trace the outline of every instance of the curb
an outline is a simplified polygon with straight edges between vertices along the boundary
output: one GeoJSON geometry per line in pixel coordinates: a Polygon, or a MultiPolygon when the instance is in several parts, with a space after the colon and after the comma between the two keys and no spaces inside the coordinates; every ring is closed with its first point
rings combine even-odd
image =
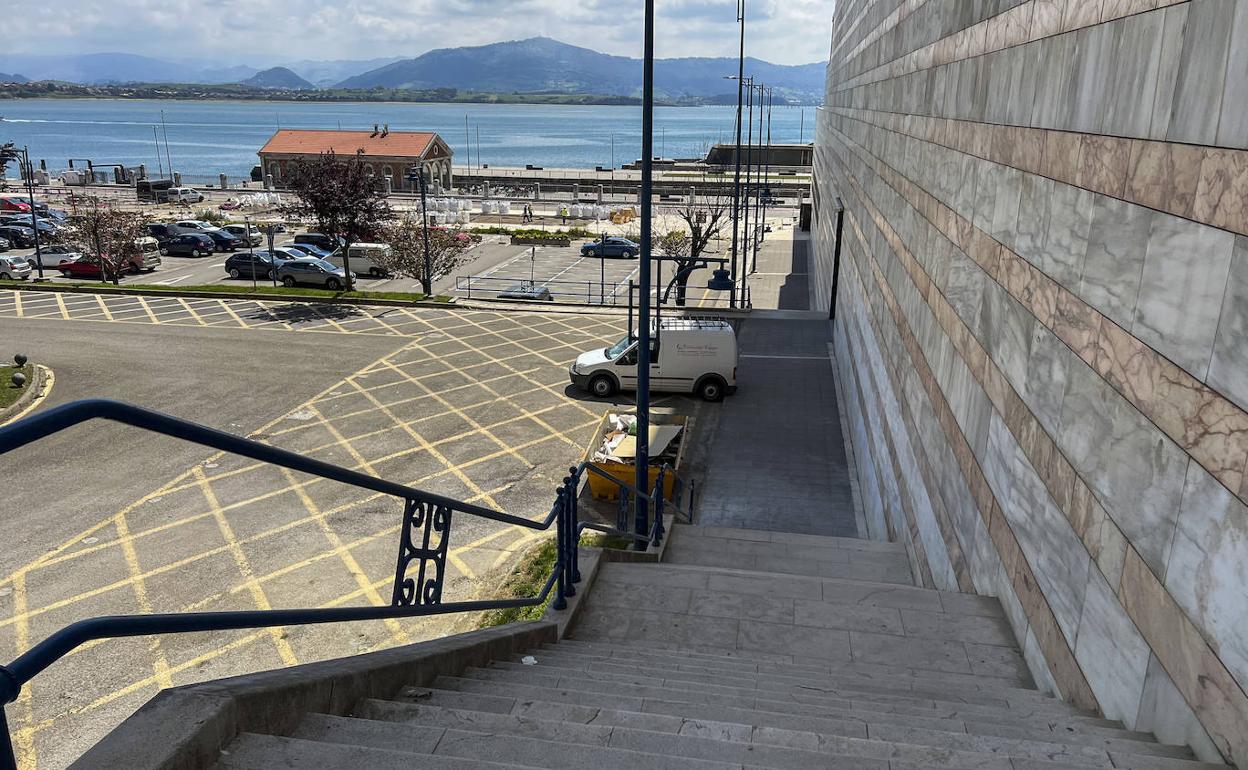
{"type": "Polygon", "coordinates": [[[13,404],[0,411],[0,427],[18,419],[36,407],[51,391],[54,381],[54,376],[51,369],[37,363],[34,367],[34,374],[33,381],[26,386],[25,391],[13,404]]]}
{"type": "Polygon", "coordinates": [[[22,291],[37,291],[57,293],[202,298],[229,299],[275,302],[295,302],[373,306],[451,308],[457,304],[457,298],[452,297],[443,303],[425,300],[401,300],[342,297],[326,297],[302,295],[277,295],[243,292],[183,291],[173,287],[169,290],[161,290],[120,287],[84,287],[55,284],[3,284],[0,288],[22,291]]]}

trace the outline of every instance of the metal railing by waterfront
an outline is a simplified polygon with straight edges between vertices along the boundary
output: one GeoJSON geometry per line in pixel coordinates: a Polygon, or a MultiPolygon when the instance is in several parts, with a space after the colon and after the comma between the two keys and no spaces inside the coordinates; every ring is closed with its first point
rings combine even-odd
{"type": "Polygon", "coordinates": [[[589,304],[613,305],[627,300],[619,295],[627,283],[614,281],[553,279],[545,280],[533,280],[526,278],[466,275],[456,276],[454,291],[469,299],[473,298],[474,294],[478,297],[498,297],[502,294],[546,290],[552,300],[563,299],[567,301],[589,304]]]}
{"type": "Polygon", "coordinates": [[[114,400],[90,399],[62,405],[0,428],[0,456],[83,422],[105,419],[404,500],[403,519],[390,606],[102,616],[81,620],[60,629],[0,669],[0,770],[16,770],[16,762],[4,708],[17,699],[24,684],[78,647],[94,640],[137,636],[403,618],[535,606],[550,600],[554,610],[564,610],[580,579],[578,549],[581,533],[591,530],[632,539],[639,549],[661,544],[664,533],[664,478],[668,468],[660,469],[655,487],[648,495],[587,463],[572,467],[556,490],[554,503],[544,518],[533,520],[416,489],[151,410],[114,400]],[[542,531],[555,527],[557,556],[554,568],[535,597],[442,603],[442,590],[454,513],[542,531]],[[601,476],[620,486],[621,512],[615,528],[579,520],[578,505],[581,483],[589,472],[601,476]],[[628,531],[626,510],[630,500],[646,500],[649,506],[637,506],[632,531],[628,531]],[[646,520],[646,507],[654,509],[653,521],[646,520]]]}

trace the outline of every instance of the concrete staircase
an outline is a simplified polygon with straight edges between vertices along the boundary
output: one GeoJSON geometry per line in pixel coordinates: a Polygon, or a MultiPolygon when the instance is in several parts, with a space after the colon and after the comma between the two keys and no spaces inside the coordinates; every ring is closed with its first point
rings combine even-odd
{"type": "Polygon", "coordinates": [[[1195,761],[1188,748],[1158,744],[1152,737],[1072,707],[1036,691],[996,599],[913,588],[905,553],[897,544],[731,529],[674,527],[663,564],[603,563],[569,639],[434,679],[431,686],[405,687],[392,699],[361,699],[348,716],[309,713],[285,736],[242,733],[222,752],[216,767],[227,770],[286,768],[599,768],[603,770],[786,768],[1000,768],[1012,770],[1104,767],[1144,770],[1226,767],[1195,761]]]}

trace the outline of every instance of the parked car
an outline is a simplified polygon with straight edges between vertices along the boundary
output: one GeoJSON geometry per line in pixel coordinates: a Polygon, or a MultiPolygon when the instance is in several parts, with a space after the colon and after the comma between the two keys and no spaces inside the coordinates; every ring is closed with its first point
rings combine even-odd
{"type": "Polygon", "coordinates": [[[254,252],[241,252],[230,255],[224,264],[225,272],[233,279],[248,278],[260,278],[268,280],[276,279],[277,268],[289,260],[280,259],[275,257],[267,251],[258,251],[254,252]]]}
{"type": "Polygon", "coordinates": [[[233,252],[238,249],[247,247],[248,245],[244,239],[219,229],[213,229],[202,232],[214,241],[216,250],[220,252],[233,252]]]}
{"type": "Polygon", "coordinates": [[[28,227],[17,225],[0,225],[0,236],[6,239],[12,247],[21,248],[29,248],[34,246],[36,238],[35,231],[28,227]]]}
{"type": "Polygon", "coordinates": [[[215,250],[215,243],[208,235],[201,233],[184,233],[169,239],[159,246],[160,255],[179,256],[188,256],[197,257],[211,255],[215,250]]]}
{"type": "Polygon", "coordinates": [[[29,202],[19,198],[18,197],[0,197],[0,211],[16,212],[28,214],[31,210],[29,202]]]}
{"type": "Polygon", "coordinates": [[[146,236],[136,239],[135,243],[139,249],[139,253],[132,261],[132,265],[138,270],[153,272],[163,261],[159,249],[159,243],[155,238],[146,236]]]}
{"type": "Polygon", "coordinates": [[[273,248],[270,253],[280,262],[309,258],[310,255],[298,249],[284,245],[273,248]]]}
{"type": "Polygon", "coordinates": [[[262,242],[262,232],[255,226],[250,227],[250,236],[247,224],[229,224],[219,228],[223,231],[249,242],[252,247],[260,246],[262,242]]]}
{"type": "MultiPolygon", "coordinates": [[[[277,277],[284,285],[291,287],[300,284],[320,285],[327,289],[335,291],[345,288],[348,282],[347,275],[343,269],[323,260],[309,257],[285,262],[277,267],[277,277]]],[[[351,279],[355,278],[353,273],[351,279]]]]}
{"type": "Polygon", "coordinates": [[[80,259],[59,264],[57,268],[65,278],[90,278],[100,280],[105,280],[104,271],[98,258],[90,255],[84,255],[80,259]]]}
{"type": "Polygon", "coordinates": [[[148,234],[161,242],[166,241],[178,235],[184,234],[186,231],[182,228],[174,224],[156,223],[148,223],[147,228],[148,234]]]}
{"type": "Polygon", "coordinates": [[[211,230],[217,229],[217,225],[210,222],[199,220],[183,220],[175,223],[175,226],[179,228],[184,232],[205,232],[211,230]]]}
{"type": "Polygon", "coordinates": [[[327,251],[331,252],[337,249],[342,245],[337,239],[330,236],[318,233],[301,233],[294,236],[293,241],[297,244],[310,244],[327,251]]]}
{"type": "Polygon", "coordinates": [[[26,258],[32,268],[37,267],[41,264],[46,268],[56,268],[61,262],[77,260],[84,255],[69,246],[55,244],[42,246],[37,254],[29,254],[26,258]]]}
{"type": "Polygon", "coordinates": [[[0,252],[4,252],[10,250],[10,244],[8,240],[4,238],[0,237],[0,252]]]}
{"type": "MultiPolygon", "coordinates": [[[[367,274],[373,277],[384,277],[388,272],[381,262],[375,260],[380,256],[388,255],[391,251],[390,244],[374,243],[359,243],[350,245],[349,255],[352,271],[356,274],[367,274]]],[[[341,248],[323,259],[338,267],[345,267],[341,248]]]]}
{"type": "MultiPolygon", "coordinates": [[[[655,391],[693,392],[707,401],[717,401],[736,390],[736,373],[738,362],[737,340],[732,326],[725,321],[704,319],[663,318],[652,343],[657,350],[654,357],[650,385],[655,391]]],[[[636,390],[638,341],[635,335],[627,335],[609,348],[599,348],[580,354],[569,370],[571,383],[603,399],[621,390],[636,390]]]]}
{"type": "MultiPolygon", "coordinates": [[[[34,223],[40,233],[44,236],[53,236],[65,229],[64,225],[36,216],[34,223]]],[[[0,225],[7,226],[18,226],[31,228],[31,217],[27,214],[7,214],[0,216],[0,225]]]]}
{"type": "Polygon", "coordinates": [[[629,259],[640,255],[640,245],[628,239],[620,237],[607,237],[601,240],[584,244],[581,248],[581,255],[587,257],[618,257],[629,259]]]}
{"type": "Polygon", "coordinates": [[[8,257],[0,256],[0,280],[26,280],[31,274],[31,266],[24,258],[18,257],[8,257]]]}
{"type": "Polygon", "coordinates": [[[279,245],[283,248],[299,252],[307,256],[323,259],[327,259],[333,252],[321,248],[309,243],[297,243],[293,241],[288,241],[279,245]]]}
{"type": "Polygon", "coordinates": [[[187,187],[175,187],[169,189],[166,194],[168,202],[173,203],[197,203],[205,200],[205,196],[196,189],[187,187]]]}

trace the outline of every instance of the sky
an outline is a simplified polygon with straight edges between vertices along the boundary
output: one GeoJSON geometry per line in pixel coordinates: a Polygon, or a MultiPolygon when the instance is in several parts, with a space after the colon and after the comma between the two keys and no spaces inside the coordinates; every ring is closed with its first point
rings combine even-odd
{"type": "MultiPolygon", "coordinates": [[[[413,57],[436,48],[477,45],[542,35],[610,54],[641,56],[642,5],[634,0],[59,0],[25,5],[21,13],[5,14],[3,40],[10,53],[58,54],[108,52],[136,53],[164,59],[183,59],[192,56],[204,62],[264,66],[283,61],[413,57]]],[[[833,0],[747,0],[746,54],[780,64],[805,64],[828,59],[833,0]]],[[[737,56],[736,0],[656,0],[656,57],[665,58],[684,56],[737,56]]]]}

